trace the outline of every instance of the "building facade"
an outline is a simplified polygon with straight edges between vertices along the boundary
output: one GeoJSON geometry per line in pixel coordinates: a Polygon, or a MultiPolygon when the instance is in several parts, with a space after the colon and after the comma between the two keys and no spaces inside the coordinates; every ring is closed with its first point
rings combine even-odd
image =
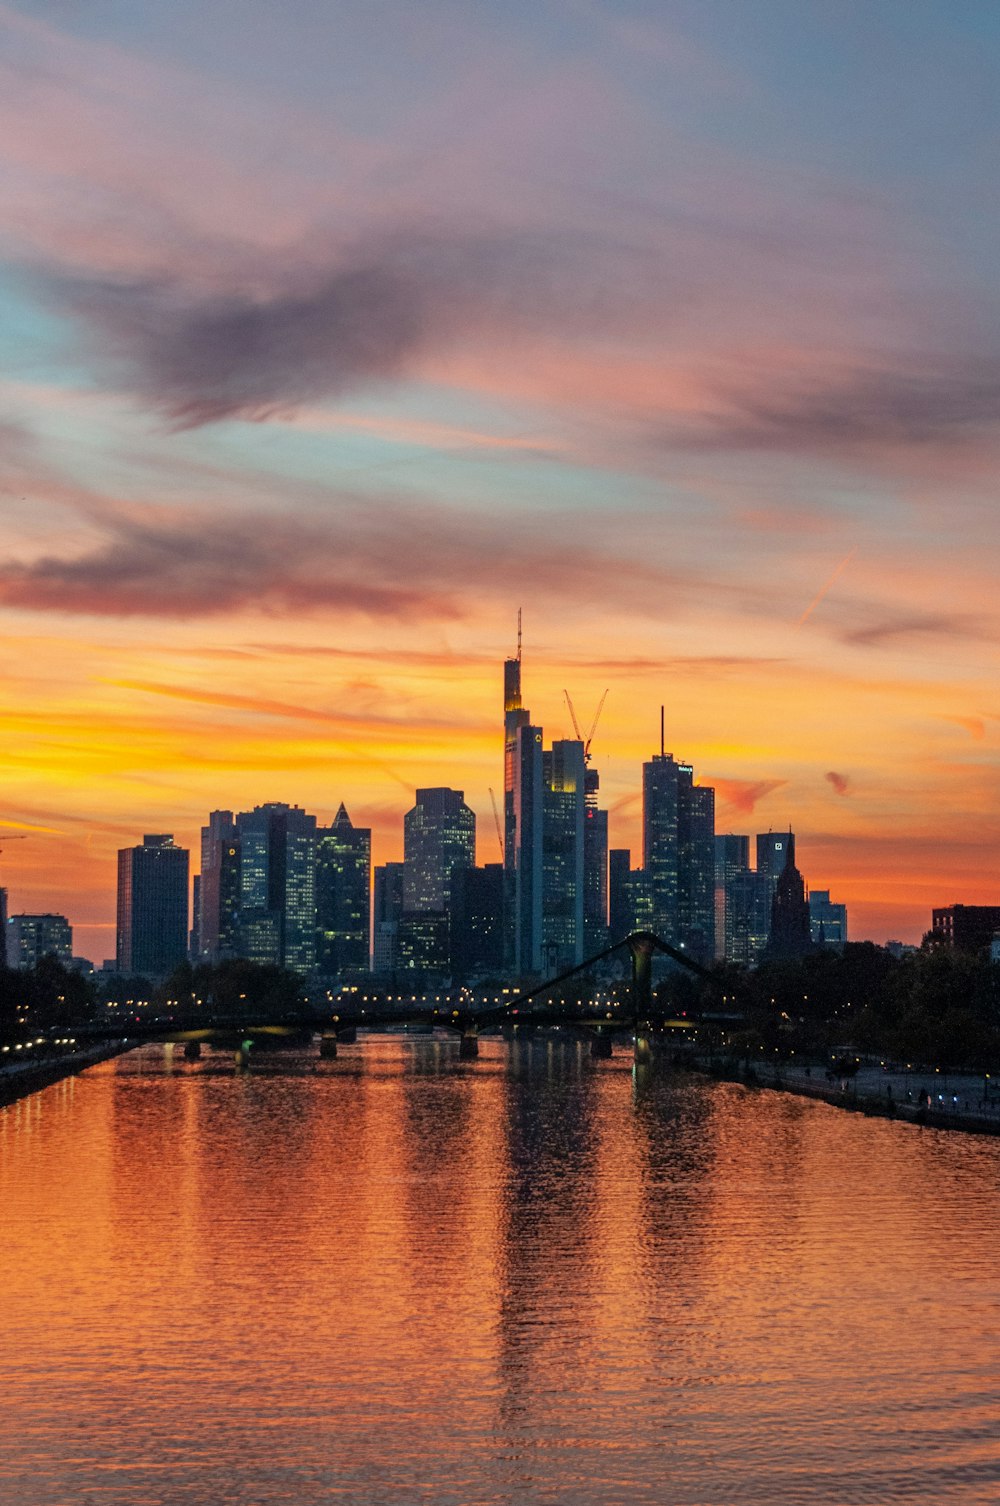
{"type": "Polygon", "coordinates": [[[314,970],[316,955],[316,818],[297,807],[274,801],[237,815],[235,823],[240,852],[239,931],[240,954],[255,962],[281,966],[308,976],[314,970]]]}
{"type": "Polygon", "coordinates": [[[330,978],[350,978],[368,972],[370,963],[371,876],[371,829],[354,826],[342,802],[331,825],[317,831],[315,896],[316,910],[316,969],[320,975],[330,978]]]}
{"type": "Polygon", "coordinates": [[[14,915],[8,919],[6,931],[6,949],[7,967],[32,970],[45,956],[52,956],[68,967],[72,962],[72,928],[66,916],[46,913],[37,915],[14,915]]]}
{"type": "Polygon", "coordinates": [[[116,965],[120,973],[154,978],[165,976],[186,959],[188,939],[188,892],[189,852],[175,845],[170,834],[145,835],[141,845],[118,851],[118,864],[116,965]]]}

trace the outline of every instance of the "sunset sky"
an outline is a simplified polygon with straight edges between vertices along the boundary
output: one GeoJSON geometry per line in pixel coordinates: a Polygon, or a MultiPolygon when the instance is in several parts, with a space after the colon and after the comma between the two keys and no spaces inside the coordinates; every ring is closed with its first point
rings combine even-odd
{"type": "Polygon", "coordinates": [[[499,858],[488,790],[502,788],[502,663],[524,608],[524,699],[549,736],[573,735],[561,692],[568,687],[585,725],[610,687],[594,748],[615,846],[639,847],[641,761],[657,749],[662,702],[669,748],[717,788],[718,831],[795,827],[804,877],[849,905],[852,937],[920,939],[935,904],[1000,901],[997,462],[1000,449],[1000,295],[997,288],[1000,9],[990,0],[509,0],[501,6],[458,0],[28,0],[0,6],[0,441],[3,766],[0,873],[13,911],[64,911],[76,927],[76,950],[99,961],[114,954],[115,851],[167,830],[193,849],[207,811],[286,799],[329,820],[340,801],[374,832],[375,862],[402,856],[402,817],[418,784],[460,787],[479,816],[479,861],[499,858]]]}

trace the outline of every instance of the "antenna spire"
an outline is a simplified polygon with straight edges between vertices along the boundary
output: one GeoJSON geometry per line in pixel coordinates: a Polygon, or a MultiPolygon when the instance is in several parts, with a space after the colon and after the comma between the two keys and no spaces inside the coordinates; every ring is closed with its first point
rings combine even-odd
{"type": "Polygon", "coordinates": [[[665,757],[665,708],[661,704],[661,716],[660,720],[661,724],[661,750],[660,748],[661,757],[665,757]]]}
{"type": "Polygon", "coordinates": [[[522,610],[519,606],[518,614],[517,649],[517,660],[520,665],[522,654],[522,610]]]}

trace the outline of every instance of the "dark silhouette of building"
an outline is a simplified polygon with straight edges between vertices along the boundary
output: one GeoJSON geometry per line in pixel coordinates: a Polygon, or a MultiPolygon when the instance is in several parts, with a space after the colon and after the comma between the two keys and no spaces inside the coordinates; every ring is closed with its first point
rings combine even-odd
{"type": "Polygon", "coordinates": [[[504,869],[502,864],[489,864],[479,868],[457,868],[452,872],[450,906],[450,949],[452,982],[458,984],[485,977],[499,977],[503,968],[503,915],[504,869]]]}
{"type": "Polygon", "coordinates": [[[373,973],[390,979],[396,972],[399,926],[403,913],[404,881],[403,862],[389,862],[374,869],[373,902],[373,973]]]}
{"type": "Polygon", "coordinates": [[[1000,927],[1000,906],[989,906],[954,904],[950,906],[932,909],[932,937],[937,944],[972,954],[989,952],[994,934],[1000,927]]]}
{"type": "Polygon", "coordinates": [[[240,868],[240,846],[232,811],[211,811],[208,824],[201,829],[201,872],[196,911],[198,919],[197,954],[200,959],[213,963],[239,954],[240,868]]]}
{"type": "Polygon", "coordinates": [[[142,845],[118,852],[117,933],[117,969],[122,974],[162,977],[187,958],[189,851],[175,845],[170,834],[144,836],[142,845]]]}
{"type": "Polygon", "coordinates": [[[809,894],[809,903],[812,940],[815,945],[841,951],[848,939],[848,923],[847,908],[845,904],[830,901],[830,890],[812,889],[809,894]]]}
{"type": "Polygon", "coordinates": [[[664,940],[687,950],[694,959],[704,963],[713,960],[715,948],[715,887],[714,788],[695,785],[692,765],[678,762],[664,750],[661,713],[661,752],[643,765],[643,865],[647,876],[652,910],[652,929],[664,940]]]}
{"type": "Polygon", "coordinates": [[[599,776],[596,770],[587,768],[585,778],[584,877],[584,956],[593,956],[608,945],[609,934],[608,816],[608,812],[598,807],[599,776]]]}
{"type": "Polygon", "coordinates": [[[796,959],[813,951],[809,906],[804,880],[795,863],[795,838],[790,830],[784,837],[785,863],[778,877],[772,903],[770,932],[764,954],[766,959],[772,961],[796,959]]]}
{"type": "Polygon", "coordinates": [[[584,749],[582,741],[558,740],[542,753],[542,966],[547,974],[560,972],[584,960],[585,872],[585,773],[584,749]]]}
{"type": "Polygon", "coordinates": [[[368,971],[370,958],[371,829],[354,827],[342,802],[330,827],[317,830],[316,853],[316,969],[323,977],[333,978],[355,976],[368,971]]]}

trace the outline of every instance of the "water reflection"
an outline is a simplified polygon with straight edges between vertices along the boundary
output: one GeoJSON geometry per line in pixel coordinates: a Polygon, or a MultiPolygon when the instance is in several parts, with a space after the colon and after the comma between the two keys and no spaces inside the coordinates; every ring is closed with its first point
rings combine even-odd
{"type": "Polygon", "coordinates": [[[0,1500],[45,1506],[57,1501],[207,1503],[419,1502],[686,1503],[987,1503],[1000,1489],[995,1352],[999,1143],[862,1119],[819,1104],[590,1057],[585,1043],[566,1033],[545,1040],[484,1041],[479,1060],[460,1063],[455,1039],[371,1037],[319,1064],[313,1052],[269,1053],[238,1075],[228,1053],[206,1051],[198,1063],[150,1046],[0,1111],[0,1289],[4,1294],[0,1500]]]}

